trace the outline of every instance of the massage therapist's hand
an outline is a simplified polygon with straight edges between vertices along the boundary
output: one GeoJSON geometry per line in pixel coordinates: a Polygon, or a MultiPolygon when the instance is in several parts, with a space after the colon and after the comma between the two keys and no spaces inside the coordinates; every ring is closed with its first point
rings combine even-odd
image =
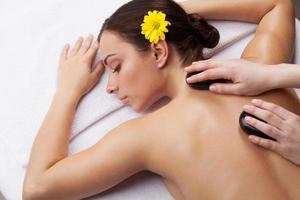
{"type": "Polygon", "coordinates": [[[82,96],[90,91],[96,84],[100,79],[103,73],[104,69],[102,62],[98,62],[94,70],[92,70],[92,65],[96,55],[98,49],[98,45],[97,41],[93,41],[93,36],[89,35],[85,40],[81,37],[77,40],[74,46],[70,49],[69,44],[66,44],[61,53],[60,58],[58,72],[57,92],[71,98],[76,98],[79,100],[82,96]]]}
{"type": "Polygon", "coordinates": [[[246,112],[256,116],[261,119],[267,122],[266,123],[259,121],[254,118],[250,117],[246,117],[245,119],[247,123],[263,132],[273,138],[278,142],[270,140],[251,135],[249,137],[250,141],[254,143],[277,153],[298,165],[300,165],[300,116],[297,115],[277,105],[264,101],[255,99],[257,100],[252,100],[252,104],[243,106],[246,112]]]}
{"type": "Polygon", "coordinates": [[[274,74],[271,74],[274,67],[266,65],[253,63],[243,60],[227,60],[211,59],[209,60],[201,61],[193,63],[191,66],[185,68],[186,73],[195,72],[200,72],[187,79],[187,83],[194,83],[203,81],[207,80],[224,79],[229,80],[229,83],[216,83],[211,85],[209,89],[213,92],[218,93],[227,94],[242,95],[246,95],[250,96],[259,94],[271,89],[272,89],[272,84],[271,82],[274,74]]]}

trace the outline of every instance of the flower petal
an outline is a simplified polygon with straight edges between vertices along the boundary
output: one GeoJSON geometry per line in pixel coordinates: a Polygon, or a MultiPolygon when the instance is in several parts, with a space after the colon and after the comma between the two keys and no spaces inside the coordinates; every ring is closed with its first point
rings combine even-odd
{"type": "Polygon", "coordinates": [[[148,11],[148,15],[145,15],[143,21],[143,22],[141,25],[141,30],[142,28],[141,34],[145,35],[145,38],[149,40],[151,43],[155,43],[155,44],[160,40],[165,40],[165,34],[163,34],[168,32],[167,26],[171,25],[171,23],[170,22],[165,20],[167,15],[160,11],[155,10],[153,11],[148,11]]]}

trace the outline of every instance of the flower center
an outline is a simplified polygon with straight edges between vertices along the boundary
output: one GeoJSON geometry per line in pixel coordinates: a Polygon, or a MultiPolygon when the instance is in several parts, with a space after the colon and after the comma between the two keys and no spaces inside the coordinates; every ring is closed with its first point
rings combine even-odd
{"type": "Polygon", "coordinates": [[[154,21],[153,26],[155,30],[159,29],[160,25],[160,23],[159,22],[155,22],[154,21]]]}

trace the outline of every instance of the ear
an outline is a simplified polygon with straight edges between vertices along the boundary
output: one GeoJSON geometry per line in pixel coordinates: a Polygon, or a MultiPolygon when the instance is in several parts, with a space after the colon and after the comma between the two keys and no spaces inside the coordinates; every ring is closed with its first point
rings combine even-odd
{"type": "Polygon", "coordinates": [[[166,64],[168,59],[169,53],[169,51],[167,43],[165,40],[161,40],[156,44],[151,44],[151,50],[153,54],[154,58],[158,68],[163,68],[166,64]]]}

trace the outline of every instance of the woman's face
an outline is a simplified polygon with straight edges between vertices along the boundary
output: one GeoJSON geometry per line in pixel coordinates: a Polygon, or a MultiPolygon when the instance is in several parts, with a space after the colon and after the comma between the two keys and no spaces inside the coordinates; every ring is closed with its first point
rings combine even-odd
{"type": "Polygon", "coordinates": [[[114,32],[104,31],[101,37],[100,42],[99,52],[103,60],[103,62],[109,71],[109,78],[107,86],[107,92],[116,94],[123,103],[131,105],[134,110],[138,112],[144,111],[146,109],[162,97],[162,88],[163,80],[162,73],[159,68],[156,67],[155,57],[150,50],[146,52],[140,52],[135,49],[133,45],[126,42],[114,32]]]}

